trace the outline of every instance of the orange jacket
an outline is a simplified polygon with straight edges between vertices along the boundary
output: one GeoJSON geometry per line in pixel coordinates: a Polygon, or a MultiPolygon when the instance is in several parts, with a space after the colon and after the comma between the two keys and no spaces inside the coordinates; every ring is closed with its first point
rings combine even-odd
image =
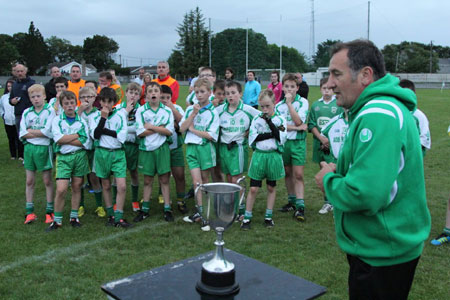
{"type": "MultiPolygon", "coordinates": [[[[108,87],[115,90],[118,98],[118,100],[114,105],[113,107],[115,107],[120,104],[123,100],[125,95],[124,96],[124,92],[120,85],[114,84],[112,84],[108,87]]],[[[99,94],[101,90],[101,89],[100,85],[97,90],[97,94],[99,94]]]]}
{"type": "Polygon", "coordinates": [[[158,77],[152,81],[156,82],[161,85],[165,85],[170,87],[172,91],[172,102],[175,104],[178,98],[179,94],[179,83],[173,78],[169,75],[163,79],[161,79],[158,77]]]}
{"type": "Polygon", "coordinates": [[[68,86],[67,90],[70,91],[72,91],[76,96],[77,102],[77,106],[80,106],[81,102],[79,100],[79,90],[83,87],[85,86],[85,80],[81,79],[79,80],[81,81],[74,83],[69,80],[68,82],[68,86]]]}

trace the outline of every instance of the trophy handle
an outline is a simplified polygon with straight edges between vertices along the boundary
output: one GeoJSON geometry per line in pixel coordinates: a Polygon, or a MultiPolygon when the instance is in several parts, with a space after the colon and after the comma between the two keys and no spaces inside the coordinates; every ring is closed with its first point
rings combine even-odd
{"type": "Polygon", "coordinates": [[[239,203],[239,205],[241,205],[244,199],[246,191],[246,183],[245,178],[247,177],[243,176],[237,180],[236,184],[240,185],[242,188],[243,189],[241,197],[239,203]]]}

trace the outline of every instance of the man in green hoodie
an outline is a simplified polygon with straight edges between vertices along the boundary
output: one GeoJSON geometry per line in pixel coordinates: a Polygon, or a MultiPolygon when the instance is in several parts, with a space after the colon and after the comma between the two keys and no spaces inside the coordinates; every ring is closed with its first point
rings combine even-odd
{"type": "Polygon", "coordinates": [[[316,176],[316,182],[334,207],[335,225],[338,244],[346,254],[350,268],[348,281],[350,299],[407,299],[417,264],[430,231],[431,220],[426,200],[422,154],[418,130],[411,113],[416,108],[416,98],[413,92],[399,87],[399,80],[386,72],[382,54],[372,42],[365,40],[357,40],[347,43],[339,43],[334,47],[329,67],[330,74],[328,84],[334,90],[338,105],[348,109],[349,126],[347,136],[336,165],[321,162],[321,170],[316,176]]]}

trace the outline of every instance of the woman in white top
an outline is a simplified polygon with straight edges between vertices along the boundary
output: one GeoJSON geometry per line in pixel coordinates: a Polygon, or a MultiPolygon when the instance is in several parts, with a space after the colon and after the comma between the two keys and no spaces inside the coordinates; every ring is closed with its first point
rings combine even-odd
{"type": "Polygon", "coordinates": [[[19,141],[16,128],[15,123],[14,107],[10,105],[9,100],[10,94],[9,94],[13,84],[14,80],[8,80],[6,83],[4,93],[0,100],[0,114],[4,121],[4,125],[5,129],[8,139],[11,158],[13,160],[17,158],[23,160],[23,151],[20,151],[18,145],[19,141]]]}

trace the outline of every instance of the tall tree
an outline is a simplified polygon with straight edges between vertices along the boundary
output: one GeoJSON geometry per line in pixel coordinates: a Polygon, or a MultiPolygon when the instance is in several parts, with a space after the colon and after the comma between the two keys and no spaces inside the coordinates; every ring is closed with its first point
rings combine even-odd
{"type": "Polygon", "coordinates": [[[72,48],[71,42],[65,39],[59,38],[55,36],[51,36],[51,37],[46,39],[45,41],[49,49],[50,54],[52,62],[66,62],[70,60],[71,60],[70,52],[71,46],[72,48]]]}
{"type": "Polygon", "coordinates": [[[168,60],[171,67],[171,73],[181,75],[197,75],[198,67],[208,65],[209,55],[209,31],[206,27],[204,18],[198,6],[195,9],[190,11],[184,15],[183,21],[177,28],[180,39],[168,60]]]}
{"type": "MultiPolygon", "coordinates": [[[[423,44],[415,42],[409,42],[405,41],[399,44],[390,44],[385,46],[382,51],[385,61],[387,71],[397,73],[430,73],[430,45],[423,44]]],[[[431,59],[432,69],[432,73],[435,73],[438,69],[438,53],[432,51],[431,59]]]]}
{"type": "Polygon", "coordinates": [[[38,71],[45,74],[46,66],[50,61],[50,53],[46,44],[43,37],[38,29],[34,25],[33,21],[31,21],[28,31],[28,33],[17,33],[13,35],[13,37],[16,47],[20,54],[21,58],[25,63],[27,65],[29,74],[34,74],[38,71]]]}
{"type": "Polygon", "coordinates": [[[115,64],[111,56],[118,51],[119,47],[118,43],[104,35],[95,35],[91,38],[89,37],[84,40],[83,49],[83,56],[87,63],[94,65],[97,69],[102,70],[108,69],[111,66],[115,64]]]}
{"type": "Polygon", "coordinates": [[[316,52],[313,56],[313,64],[315,68],[324,67],[328,67],[330,59],[331,59],[330,55],[330,51],[333,45],[334,45],[339,42],[342,42],[339,40],[333,40],[327,39],[327,40],[319,44],[316,52]]]}
{"type": "Polygon", "coordinates": [[[0,74],[3,75],[10,75],[11,73],[11,63],[20,59],[20,55],[14,43],[14,39],[10,36],[5,34],[0,34],[0,74]]]}

